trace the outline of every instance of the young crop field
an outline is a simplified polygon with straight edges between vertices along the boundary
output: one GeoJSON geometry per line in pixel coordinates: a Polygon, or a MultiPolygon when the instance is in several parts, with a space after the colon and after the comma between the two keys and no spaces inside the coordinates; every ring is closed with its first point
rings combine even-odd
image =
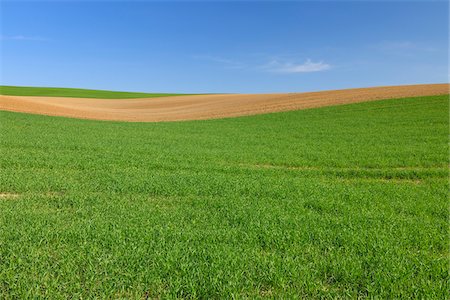
{"type": "Polygon", "coordinates": [[[44,87],[33,87],[11,86],[0,86],[0,94],[3,95],[26,96],[57,97],[93,98],[106,99],[119,99],[142,98],[151,98],[180,95],[181,94],[159,93],[150,93],[128,92],[115,91],[97,90],[86,89],[68,88],[44,87]]]}
{"type": "Polygon", "coordinates": [[[199,298],[203,299],[234,298],[269,298],[288,299],[311,298],[447,299],[449,286],[448,165],[449,103],[448,95],[387,100],[236,118],[182,122],[136,123],[84,120],[0,111],[0,299],[46,298],[55,299],[108,299],[199,298]]]}

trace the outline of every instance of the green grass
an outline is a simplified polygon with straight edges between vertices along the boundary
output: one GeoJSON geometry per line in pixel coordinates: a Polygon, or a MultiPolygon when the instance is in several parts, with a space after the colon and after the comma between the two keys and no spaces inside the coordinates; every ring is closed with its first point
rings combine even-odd
{"type": "Polygon", "coordinates": [[[60,97],[92,98],[111,99],[120,99],[143,98],[147,98],[171,96],[184,95],[182,94],[160,93],[150,93],[128,92],[123,92],[99,90],[68,88],[42,87],[33,87],[11,86],[0,86],[0,95],[25,96],[37,96],[60,97]]]}
{"type": "Polygon", "coordinates": [[[449,282],[448,171],[448,96],[427,97],[391,100],[230,119],[166,123],[128,123],[93,121],[0,112],[0,299],[48,298],[55,299],[80,298],[122,299],[161,298],[277,298],[289,299],[308,298],[447,299],[449,282]]]}

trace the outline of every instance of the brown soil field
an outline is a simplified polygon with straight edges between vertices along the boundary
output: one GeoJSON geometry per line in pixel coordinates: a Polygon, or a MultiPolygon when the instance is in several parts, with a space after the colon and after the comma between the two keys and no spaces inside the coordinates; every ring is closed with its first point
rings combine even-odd
{"type": "Polygon", "coordinates": [[[312,108],[394,98],[449,94],[449,84],[427,84],[425,85],[414,85],[379,87],[338,90],[300,93],[268,94],[224,94],[177,96],[154,98],[124,99],[101,99],[83,98],[12,96],[0,95],[0,110],[87,119],[144,122],[196,120],[232,117],[312,108]]]}

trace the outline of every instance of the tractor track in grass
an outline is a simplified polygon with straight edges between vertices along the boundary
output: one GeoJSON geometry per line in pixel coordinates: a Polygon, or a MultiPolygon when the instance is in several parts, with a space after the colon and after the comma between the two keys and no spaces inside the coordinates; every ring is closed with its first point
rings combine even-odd
{"type": "Polygon", "coordinates": [[[149,122],[195,120],[224,118],[305,109],[386,99],[449,94],[449,84],[426,84],[422,85],[413,85],[378,87],[326,91],[299,93],[269,94],[223,94],[172,96],[157,98],[119,99],[75,98],[67,97],[54,97],[12,96],[0,95],[0,110],[37,114],[85,119],[138,122],[149,122]]]}

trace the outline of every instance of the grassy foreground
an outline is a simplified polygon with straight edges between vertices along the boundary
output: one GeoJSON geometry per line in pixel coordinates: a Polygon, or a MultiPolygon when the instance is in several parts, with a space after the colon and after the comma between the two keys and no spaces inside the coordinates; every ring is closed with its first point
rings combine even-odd
{"type": "Polygon", "coordinates": [[[0,86],[0,95],[23,96],[36,96],[59,97],[91,98],[110,99],[119,99],[142,98],[148,98],[170,96],[183,95],[181,94],[157,93],[122,92],[101,90],[80,89],[72,88],[37,87],[8,86],[0,86]]]}
{"type": "Polygon", "coordinates": [[[163,123],[126,123],[93,121],[0,112],[0,298],[122,298],[320,298],[447,299],[449,276],[448,219],[448,95],[383,101],[221,120],[163,123]]]}

